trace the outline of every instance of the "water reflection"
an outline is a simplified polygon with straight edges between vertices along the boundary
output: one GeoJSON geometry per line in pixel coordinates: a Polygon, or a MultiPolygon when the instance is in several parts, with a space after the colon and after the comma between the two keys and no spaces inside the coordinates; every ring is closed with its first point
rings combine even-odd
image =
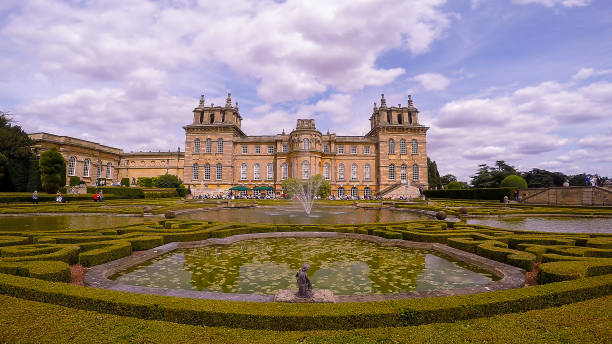
{"type": "Polygon", "coordinates": [[[95,215],[59,215],[55,216],[37,215],[32,216],[0,216],[0,231],[48,231],[72,229],[87,229],[119,226],[133,224],[139,224],[145,221],[143,217],[121,216],[95,215]]]}
{"type": "Polygon", "coordinates": [[[579,233],[612,233],[612,218],[591,218],[569,217],[552,217],[547,216],[543,217],[504,217],[472,218],[467,219],[467,224],[472,224],[485,225],[500,228],[515,230],[550,232],[579,233]]]}

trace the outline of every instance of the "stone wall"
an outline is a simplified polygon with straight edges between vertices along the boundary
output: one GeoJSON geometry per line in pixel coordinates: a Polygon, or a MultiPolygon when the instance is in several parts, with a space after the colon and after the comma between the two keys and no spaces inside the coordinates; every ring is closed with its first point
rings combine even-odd
{"type": "Polygon", "coordinates": [[[537,204],[566,205],[600,205],[612,206],[612,191],[604,188],[596,187],[553,187],[551,188],[538,188],[524,189],[520,190],[520,197],[523,199],[524,203],[537,204]]]}

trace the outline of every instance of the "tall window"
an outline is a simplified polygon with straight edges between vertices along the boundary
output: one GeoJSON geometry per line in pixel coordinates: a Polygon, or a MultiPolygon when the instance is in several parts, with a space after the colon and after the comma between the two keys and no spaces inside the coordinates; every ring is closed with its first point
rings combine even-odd
{"type": "Polygon", "coordinates": [[[364,166],[364,179],[366,180],[370,180],[371,178],[371,171],[369,163],[364,166]]]}
{"type": "Polygon", "coordinates": [[[256,154],[260,154],[261,152],[261,148],[258,144],[258,146],[255,146],[255,152],[256,154]]]}
{"type": "Polygon", "coordinates": [[[389,139],[389,144],[388,142],[389,150],[389,154],[395,154],[395,143],[393,139],[389,139]]]}
{"type": "Polygon", "coordinates": [[[407,154],[406,141],[405,139],[401,139],[400,142],[400,154],[407,154]]]}
{"type": "Polygon", "coordinates": [[[330,146],[326,144],[325,146],[324,144],[324,153],[329,153],[330,151],[330,146]]]}
{"type": "Polygon", "coordinates": [[[344,154],[344,146],[338,146],[338,153],[340,154],[344,154]]]}
{"type": "Polygon", "coordinates": [[[267,149],[268,154],[273,154],[274,152],[274,146],[268,146],[267,149]]]}
{"type": "Polygon", "coordinates": [[[210,180],[211,178],[211,167],[209,163],[206,163],[204,166],[204,180],[210,180]]]}
{"type": "Polygon", "coordinates": [[[107,163],[106,175],[106,179],[111,179],[112,173],[112,165],[109,161],[109,163],[107,163]]]}
{"type": "Polygon", "coordinates": [[[247,154],[248,152],[248,146],[242,146],[242,154],[247,154]]]}
{"type": "Polygon", "coordinates": [[[283,144],[282,148],[282,152],[285,153],[287,153],[289,150],[288,144],[283,144]]]}
{"type": "Polygon", "coordinates": [[[413,181],[418,181],[419,179],[419,168],[417,164],[413,165],[413,181]]]}
{"type": "Polygon", "coordinates": [[[403,181],[407,180],[407,166],[404,164],[401,165],[400,175],[400,179],[403,181]]]}
{"type": "Polygon", "coordinates": [[[357,164],[352,164],[351,169],[351,180],[357,180],[358,178],[358,168],[357,164]]]}
{"type": "Polygon", "coordinates": [[[303,141],[303,149],[305,150],[309,150],[309,142],[307,138],[304,138],[303,141]]]}
{"type": "Polygon", "coordinates": [[[198,180],[199,178],[199,166],[196,162],[194,165],[193,163],[193,180],[198,180]]]}
{"type": "Polygon", "coordinates": [[[340,163],[338,167],[338,179],[340,180],[344,180],[345,174],[344,164],[340,163]]]}
{"type": "Polygon", "coordinates": [[[351,146],[351,154],[357,154],[357,146],[351,146]]]}
{"type": "Polygon", "coordinates": [[[281,175],[283,180],[288,178],[288,167],[287,163],[283,163],[281,166],[281,175]]]}
{"type": "Polygon", "coordinates": [[[101,178],[102,168],[102,162],[100,161],[98,161],[97,172],[97,178],[101,178]]]}
{"type": "Polygon", "coordinates": [[[91,164],[90,159],[85,159],[84,164],[84,169],[83,173],[84,177],[90,177],[90,166],[91,164]]]}
{"type": "Polygon", "coordinates": [[[69,158],[68,176],[75,176],[76,174],[76,157],[73,156],[69,158]]]}
{"type": "Polygon", "coordinates": [[[364,149],[364,154],[369,155],[370,153],[370,146],[365,146],[364,149]]]}
{"type": "Polygon", "coordinates": [[[412,142],[412,154],[418,154],[418,143],[416,139],[413,139],[412,142]]]}
{"type": "Polygon", "coordinates": [[[325,180],[329,180],[330,178],[330,164],[325,162],[323,170],[323,175],[325,180]]]}
{"type": "Polygon", "coordinates": [[[217,153],[223,153],[223,139],[221,138],[219,138],[217,142],[217,153]]]}
{"type": "Polygon", "coordinates": [[[397,116],[397,120],[399,124],[403,124],[403,119],[402,114],[398,114],[397,116]]]}
{"type": "Polygon", "coordinates": [[[194,153],[199,153],[200,151],[200,139],[198,138],[197,137],[194,141],[194,153]]]}
{"type": "Polygon", "coordinates": [[[358,198],[358,189],[356,187],[352,187],[351,190],[351,197],[356,198],[358,198]]]}
{"type": "Polygon", "coordinates": [[[371,196],[371,189],[369,187],[365,187],[364,190],[363,194],[365,196],[363,197],[367,197],[371,196]]]}
{"type": "Polygon", "coordinates": [[[309,177],[309,165],[308,161],[303,161],[302,164],[302,178],[304,179],[308,179],[309,177]]]}
{"type": "Polygon", "coordinates": [[[218,163],[216,166],[216,179],[218,180],[222,180],[223,176],[223,168],[221,163],[218,163]]]}
{"type": "Polygon", "coordinates": [[[253,169],[254,174],[253,175],[253,179],[258,180],[262,179],[261,178],[260,173],[260,166],[257,162],[254,166],[254,171],[253,169]]]}
{"type": "Polygon", "coordinates": [[[240,179],[242,180],[246,180],[247,178],[247,166],[244,162],[242,165],[241,163],[241,175],[240,179]]]}
{"type": "Polygon", "coordinates": [[[212,140],[209,138],[207,138],[205,144],[205,153],[212,153],[212,140]]]}
{"type": "Polygon", "coordinates": [[[338,197],[342,197],[345,196],[346,192],[345,194],[345,189],[343,187],[339,187],[337,190],[338,197]]]}
{"type": "Polygon", "coordinates": [[[393,164],[389,165],[389,180],[395,180],[395,166],[396,165],[393,164]]]}
{"type": "Polygon", "coordinates": [[[272,180],[274,178],[273,165],[272,163],[268,163],[267,166],[267,180],[272,180]]]}

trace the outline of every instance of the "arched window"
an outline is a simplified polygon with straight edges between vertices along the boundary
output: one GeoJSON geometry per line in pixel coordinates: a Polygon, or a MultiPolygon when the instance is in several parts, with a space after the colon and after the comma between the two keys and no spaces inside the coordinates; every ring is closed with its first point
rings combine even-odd
{"type": "Polygon", "coordinates": [[[400,142],[400,154],[407,154],[406,140],[405,139],[401,139],[400,142]]]}
{"type": "Polygon", "coordinates": [[[337,190],[337,193],[338,197],[344,197],[346,195],[345,190],[343,187],[339,187],[337,190]]]}
{"type": "Polygon", "coordinates": [[[100,161],[98,161],[97,172],[97,178],[101,178],[102,168],[102,162],[100,161]]]}
{"type": "Polygon", "coordinates": [[[203,123],[204,119],[204,114],[202,113],[200,114],[200,118],[199,122],[202,123],[203,123]]]}
{"type": "Polygon", "coordinates": [[[360,197],[359,196],[358,193],[358,189],[356,187],[352,187],[351,190],[351,197],[356,198],[360,197]]]}
{"type": "Polygon", "coordinates": [[[323,175],[325,180],[329,180],[330,178],[330,164],[325,162],[323,170],[323,175]]]}
{"type": "Polygon", "coordinates": [[[194,141],[194,153],[199,153],[200,151],[200,139],[198,138],[197,137],[194,141]]]}
{"type": "Polygon", "coordinates": [[[402,114],[398,114],[397,116],[397,120],[399,124],[402,124],[403,123],[403,119],[402,114]]]}
{"type": "Polygon", "coordinates": [[[211,167],[209,163],[206,163],[204,166],[204,180],[210,180],[211,178],[211,167]]]}
{"type": "Polygon", "coordinates": [[[247,167],[246,163],[242,163],[241,166],[241,172],[240,179],[242,180],[246,180],[247,178],[247,167]]]}
{"type": "Polygon", "coordinates": [[[366,164],[364,167],[364,179],[367,180],[371,180],[371,169],[369,164],[366,164]]]}
{"type": "Polygon", "coordinates": [[[270,180],[274,179],[274,172],[273,165],[272,163],[268,163],[267,166],[267,179],[270,180]]]}
{"type": "Polygon", "coordinates": [[[387,121],[388,123],[392,123],[392,115],[390,111],[388,112],[387,113],[387,121]]]}
{"type": "Polygon", "coordinates": [[[83,176],[86,177],[90,177],[90,166],[91,164],[90,159],[85,159],[84,162],[84,167],[83,176]]]}
{"type": "Polygon", "coordinates": [[[309,150],[309,142],[307,138],[304,138],[303,141],[303,149],[305,150],[309,150]]]}
{"type": "Polygon", "coordinates": [[[218,180],[222,180],[223,176],[223,168],[221,163],[218,163],[216,166],[216,179],[218,180]]]}
{"type": "Polygon", "coordinates": [[[253,179],[258,180],[262,179],[261,178],[260,173],[260,165],[257,163],[256,163],[253,168],[253,179]]]}
{"type": "Polygon", "coordinates": [[[196,162],[194,165],[193,163],[193,174],[192,179],[194,180],[198,180],[199,178],[199,166],[196,162]]]}
{"type": "Polygon", "coordinates": [[[358,178],[358,168],[357,164],[352,164],[351,169],[351,180],[357,180],[358,178]]]}
{"type": "Polygon", "coordinates": [[[205,153],[211,153],[212,151],[212,140],[209,138],[207,138],[205,144],[205,153]]]}
{"type": "Polygon", "coordinates": [[[281,166],[281,175],[283,180],[288,178],[288,165],[287,163],[283,163],[281,166]]]}
{"type": "Polygon", "coordinates": [[[110,163],[107,163],[106,175],[106,179],[111,179],[112,173],[112,163],[108,162],[110,163]]]}
{"type": "Polygon", "coordinates": [[[345,174],[344,163],[343,165],[342,163],[338,165],[338,180],[344,180],[345,176],[345,174]]]}
{"type": "Polygon", "coordinates": [[[226,119],[225,114],[225,112],[222,112],[221,122],[225,123],[223,122],[225,122],[225,117],[226,119]]]}
{"type": "Polygon", "coordinates": [[[223,153],[223,139],[221,138],[220,137],[217,141],[217,153],[223,153]]]}
{"type": "Polygon", "coordinates": [[[389,165],[389,180],[395,180],[395,166],[396,165],[393,164],[389,165]]]}
{"type": "Polygon", "coordinates": [[[416,139],[413,139],[412,142],[412,154],[418,154],[418,143],[416,139]]]}
{"type": "Polygon", "coordinates": [[[371,196],[371,189],[369,187],[365,187],[364,190],[363,195],[364,193],[364,197],[368,197],[371,196]]]}
{"type": "Polygon", "coordinates": [[[214,113],[211,113],[210,116],[210,122],[211,124],[214,123],[215,116],[214,113]]]}
{"type": "Polygon", "coordinates": [[[69,158],[68,176],[75,176],[76,174],[76,157],[73,156],[69,158]]]}
{"type": "Polygon", "coordinates": [[[309,168],[310,166],[308,161],[303,161],[302,164],[302,179],[308,179],[309,177],[309,168]]]}
{"type": "Polygon", "coordinates": [[[389,154],[395,154],[395,143],[393,139],[389,139],[388,145],[389,147],[389,154]]]}
{"type": "Polygon", "coordinates": [[[403,165],[402,163],[400,173],[400,177],[401,181],[406,181],[407,179],[407,167],[404,163],[403,165]]]}
{"type": "Polygon", "coordinates": [[[416,164],[414,165],[413,166],[413,181],[418,181],[419,179],[419,168],[417,164],[416,164]]]}

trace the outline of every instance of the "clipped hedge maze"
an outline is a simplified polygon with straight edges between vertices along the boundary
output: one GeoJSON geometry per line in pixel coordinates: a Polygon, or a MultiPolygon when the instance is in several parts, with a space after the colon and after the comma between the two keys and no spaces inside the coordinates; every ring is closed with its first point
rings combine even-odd
{"type": "Polygon", "coordinates": [[[384,326],[396,326],[465,319],[555,306],[612,294],[612,235],[544,233],[512,231],[477,225],[431,221],[353,225],[272,225],[165,220],[143,224],[101,229],[53,231],[24,231],[4,232],[0,238],[0,293],[77,308],[149,319],[159,319],[189,324],[284,330],[327,329],[343,329],[384,326]],[[390,239],[441,243],[531,271],[538,262],[538,286],[480,294],[426,299],[410,299],[382,302],[305,305],[269,304],[206,300],[190,300],[154,295],[142,295],[75,286],[65,283],[52,282],[70,282],[70,265],[77,263],[87,266],[97,265],[130,255],[134,251],[147,250],[167,243],[181,241],[195,241],[241,234],[282,231],[328,231],[374,235],[390,239]]]}

